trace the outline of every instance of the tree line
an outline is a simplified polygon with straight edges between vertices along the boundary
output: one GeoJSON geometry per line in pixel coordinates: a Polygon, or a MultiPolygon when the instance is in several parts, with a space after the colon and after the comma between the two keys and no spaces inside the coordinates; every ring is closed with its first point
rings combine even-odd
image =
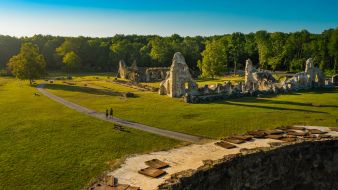
{"type": "Polygon", "coordinates": [[[312,57],[317,66],[329,73],[338,73],[338,28],[323,31],[321,34],[313,34],[305,30],[290,33],[259,31],[255,33],[244,34],[238,32],[231,34],[204,37],[200,36],[192,37],[182,37],[176,34],[168,37],[164,37],[153,35],[116,35],[112,37],[102,38],[78,37],[68,37],[36,35],[32,37],[25,37],[19,38],[0,35],[0,70],[8,69],[10,59],[19,54],[20,49],[29,47],[36,48],[39,53],[43,56],[45,63],[45,67],[47,71],[73,70],[99,72],[113,72],[117,70],[119,60],[124,59],[130,66],[135,60],[140,67],[157,67],[170,66],[173,54],[179,50],[185,57],[187,63],[192,70],[201,72],[204,77],[212,77],[239,69],[244,69],[246,59],[250,58],[256,66],[264,69],[279,70],[294,72],[300,71],[304,69],[304,64],[307,58],[312,57]],[[25,47],[24,44],[31,44],[25,47]]]}

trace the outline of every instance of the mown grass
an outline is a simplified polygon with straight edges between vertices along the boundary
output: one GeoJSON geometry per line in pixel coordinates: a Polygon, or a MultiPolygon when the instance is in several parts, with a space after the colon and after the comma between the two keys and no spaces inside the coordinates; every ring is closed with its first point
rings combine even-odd
{"type": "MultiPolygon", "coordinates": [[[[240,76],[236,75],[236,76],[229,75],[229,76],[220,77],[212,79],[213,78],[198,78],[196,81],[199,87],[203,87],[205,85],[211,85],[220,84],[224,84],[224,83],[229,81],[234,82],[244,81],[244,76],[240,76]]],[[[159,87],[160,83],[161,82],[145,82],[141,84],[143,84],[154,87],[159,87]]]]}
{"type": "MultiPolygon", "coordinates": [[[[86,85],[90,88],[102,88],[120,92],[132,92],[136,94],[137,98],[125,98],[118,96],[88,93],[80,90],[69,90],[65,88],[60,88],[59,84],[47,85],[48,90],[73,102],[89,107],[98,111],[104,111],[106,107],[113,107],[115,111],[115,115],[125,119],[142,123],[155,127],[167,129],[197,135],[216,138],[233,134],[243,133],[248,130],[272,128],[284,125],[291,125],[295,124],[308,125],[318,125],[334,127],[338,126],[338,89],[333,89],[298,92],[283,95],[266,97],[262,98],[252,97],[226,100],[204,104],[186,104],[180,99],[173,99],[166,96],[161,96],[154,92],[144,92],[107,82],[104,78],[88,81],[93,76],[88,76],[74,79],[76,85],[81,86],[86,85]]],[[[211,81],[198,81],[208,84],[215,82],[214,80],[211,81]]]]}
{"type": "MultiPolygon", "coordinates": [[[[34,96],[36,89],[30,86],[25,82],[21,82],[11,78],[5,78],[1,77],[0,83],[0,189],[54,189],[82,189],[93,179],[100,175],[114,163],[119,159],[131,154],[148,152],[157,150],[170,148],[181,144],[181,142],[157,136],[140,131],[127,128],[127,132],[121,132],[113,129],[113,124],[95,119],[84,115],[67,108],[43,96],[34,96]]],[[[84,92],[85,96],[90,95],[90,93],[84,92]]]]}

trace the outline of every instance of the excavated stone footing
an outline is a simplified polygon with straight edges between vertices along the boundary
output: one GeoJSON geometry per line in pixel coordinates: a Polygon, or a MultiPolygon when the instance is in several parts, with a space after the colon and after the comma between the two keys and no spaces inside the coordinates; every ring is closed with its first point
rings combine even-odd
{"type": "Polygon", "coordinates": [[[307,141],[289,144],[282,144],[269,148],[260,148],[252,150],[242,150],[240,154],[229,155],[220,160],[212,161],[204,161],[204,165],[195,170],[188,170],[174,174],[164,183],[160,185],[158,189],[163,190],[246,190],[268,190],[272,189],[276,190],[281,189],[286,190],[301,189],[307,190],[311,189],[322,190],[338,189],[338,138],[315,141],[307,141]]]}

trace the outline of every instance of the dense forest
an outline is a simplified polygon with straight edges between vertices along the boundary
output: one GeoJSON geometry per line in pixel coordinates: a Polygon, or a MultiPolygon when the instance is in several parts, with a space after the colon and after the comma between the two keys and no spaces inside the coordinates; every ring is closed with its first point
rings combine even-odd
{"type": "Polygon", "coordinates": [[[307,58],[312,57],[317,65],[328,73],[338,73],[338,28],[323,31],[321,34],[312,34],[305,30],[297,32],[289,33],[260,31],[248,34],[238,33],[206,37],[197,36],[195,37],[182,37],[176,34],[168,37],[164,37],[151,35],[146,36],[140,35],[115,35],[114,37],[102,38],[78,37],[65,37],[36,35],[32,37],[27,37],[19,38],[7,36],[0,36],[0,70],[5,70],[10,58],[19,53],[22,44],[29,42],[38,46],[40,52],[45,59],[47,71],[58,71],[67,69],[64,64],[65,57],[72,57],[76,56],[77,64],[73,66],[75,70],[93,72],[107,72],[116,71],[119,60],[123,59],[130,66],[135,60],[139,66],[155,67],[160,66],[169,66],[174,53],[178,51],[182,52],[190,68],[196,71],[201,70],[204,76],[216,76],[235,69],[244,69],[245,59],[250,58],[257,67],[274,70],[281,70],[291,72],[296,72],[304,69],[304,64],[307,58]]]}

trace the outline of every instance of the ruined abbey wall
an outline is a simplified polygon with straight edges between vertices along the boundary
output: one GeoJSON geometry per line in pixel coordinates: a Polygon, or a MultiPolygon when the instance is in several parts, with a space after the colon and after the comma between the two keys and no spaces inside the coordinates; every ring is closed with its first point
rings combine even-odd
{"type": "Polygon", "coordinates": [[[138,67],[135,61],[129,68],[126,64],[122,59],[119,63],[119,66],[118,75],[120,78],[129,80],[133,82],[153,82],[160,81],[165,79],[168,71],[169,71],[169,67],[138,67]]]}
{"type": "Polygon", "coordinates": [[[287,145],[280,147],[260,149],[252,151],[245,151],[241,154],[227,156],[223,159],[216,161],[205,161],[203,166],[196,170],[191,170],[182,172],[172,175],[170,179],[165,183],[159,186],[159,190],[250,190],[264,190],[277,189],[290,190],[294,189],[301,190],[315,189],[317,190],[338,189],[338,139],[330,139],[332,140],[314,141],[309,141],[296,144],[287,145]]]}

